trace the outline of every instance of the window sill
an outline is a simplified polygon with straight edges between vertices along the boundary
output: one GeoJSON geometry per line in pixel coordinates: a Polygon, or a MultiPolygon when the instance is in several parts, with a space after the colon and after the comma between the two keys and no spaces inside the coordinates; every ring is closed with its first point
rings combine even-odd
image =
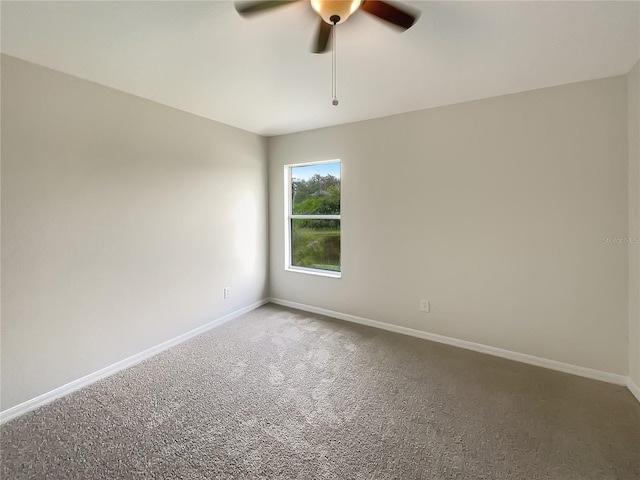
{"type": "Polygon", "coordinates": [[[341,272],[335,272],[301,267],[285,267],[285,270],[289,272],[306,274],[311,275],[326,277],[333,278],[341,278],[341,272]]]}

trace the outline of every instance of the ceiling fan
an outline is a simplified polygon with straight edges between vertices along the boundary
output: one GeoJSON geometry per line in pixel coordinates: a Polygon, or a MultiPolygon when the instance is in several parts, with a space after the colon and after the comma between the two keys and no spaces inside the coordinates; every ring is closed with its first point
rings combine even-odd
{"type": "MultiPolygon", "coordinates": [[[[414,14],[383,1],[375,0],[311,0],[311,6],[320,17],[318,31],[312,50],[313,53],[326,53],[329,49],[329,41],[333,28],[337,25],[345,22],[350,16],[358,10],[362,10],[404,30],[410,28],[418,18],[417,14],[414,14]]],[[[235,7],[239,14],[243,16],[249,16],[287,5],[302,0],[260,0],[262,1],[236,2],[235,7]]]]}

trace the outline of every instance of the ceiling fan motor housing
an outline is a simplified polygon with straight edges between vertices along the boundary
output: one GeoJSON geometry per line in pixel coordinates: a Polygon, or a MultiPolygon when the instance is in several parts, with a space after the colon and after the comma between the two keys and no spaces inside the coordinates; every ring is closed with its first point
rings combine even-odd
{"type": "Polygon", "coordinates": [[[349,16],[359,8],[362,2],[361,0],[311,0],[311,4],[313,8],[321,17],[325,22],[331,25],[336,25],[342,23],[347,20],[349,16]]]}
{"type": "MultiPolygon", "coordinates": [[[[316,38],[312,47],[312,53],[324,53],[330,49],[329,40],[335,37],[334,26],[344,23],[353,13],[360,9],[367,13],[403,30],[409,29],[417,19],[420,13],[402,9],[383,0],[310,0],[311,7],[319,16],[316,38]]],[[[236,9],[241,16],[249,16],[285,6],[303,0],[240,0],[235,2],[236,9]]]]}

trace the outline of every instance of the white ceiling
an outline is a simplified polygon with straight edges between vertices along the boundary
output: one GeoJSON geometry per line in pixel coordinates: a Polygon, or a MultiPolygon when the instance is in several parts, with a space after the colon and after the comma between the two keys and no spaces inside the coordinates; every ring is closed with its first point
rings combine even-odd
{"type": "Polygon", "coordinates": [[[640,3],[636,1],[618,2],[404,2],[422,14],[412,29],[401,33],[360,10],[338,29],[338,107],[331,106],[331,56],[308,53],[318,20],[306,0],[250,19],[239,17],[231,2],[141,1],[110,2],[94,1],[63,2],[2,1],[1,48],[4,53],[250,131],[269,136],[590,79],[626,74],[640,56],[639,24],[640,3]]]}

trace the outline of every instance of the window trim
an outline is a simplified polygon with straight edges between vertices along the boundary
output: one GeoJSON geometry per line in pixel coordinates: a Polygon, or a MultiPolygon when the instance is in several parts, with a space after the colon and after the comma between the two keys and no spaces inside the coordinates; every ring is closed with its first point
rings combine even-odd
{"type": "MultiPolygon", "coordinates": [[[[291,219],[328,219],[341,220],[341,215],[292,215],[291,189],[292,181],[292,169],[296,167],[335,163],[340,163],[340,180],[342,180],[342,161],[338,159],[327,160],[297,163],[284,165],[284,234],[285,254],[284,267],[285,271],[332,278],[342,278],[342,235],[340,245],[340,271],[336,271],[324,270],[306,267],[295,266],[291,264],[291,219]]],[[[340,221],[340,232],[342,233],[342,224],[340,221]]],[[[342,205],[342,190],[341,193],[340,191],[342,205]]]]}

